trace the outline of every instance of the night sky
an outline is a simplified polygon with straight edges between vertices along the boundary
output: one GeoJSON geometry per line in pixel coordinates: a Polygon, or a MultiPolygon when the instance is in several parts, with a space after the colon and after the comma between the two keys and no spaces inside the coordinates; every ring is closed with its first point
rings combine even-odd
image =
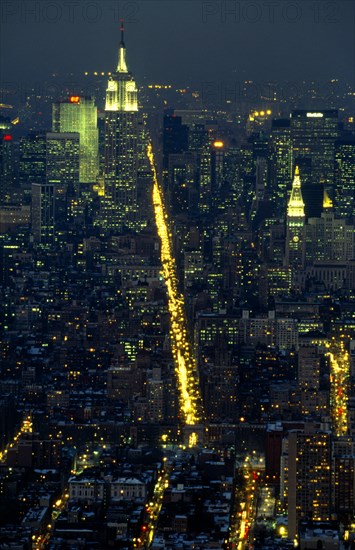
{"type": "Polygon", "coordinates": [[[79,77],[85,71],[107,71],[115,69],[117,48],[119,41],[119,18],[125,18],[127,55],[129,66],[140,83],[145,76],[150,82],[199,85],[207,82],[225,82],[249,79],[262,83],[269,81],[273,82],[308,80],[323,81],[336,77],[354,85],[355,49],[355,3],[350,0],[327,1],[323,0],[247,0],[236,1],[190,0],[186,1],[166,0],[132,0],[116,2],[109,0],[1,0],[1,78],[3,82],[34,82],[44,80],[51,72],[72,73],[79,77]]]}

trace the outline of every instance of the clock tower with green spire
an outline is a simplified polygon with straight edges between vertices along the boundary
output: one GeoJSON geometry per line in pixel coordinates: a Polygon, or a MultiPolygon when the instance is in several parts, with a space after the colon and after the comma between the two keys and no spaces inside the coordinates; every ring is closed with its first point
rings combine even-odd
{"type": "Polygon", "coordinates": [[[294,176],[291,193],[287,208],[286,233],[286,246],[285,261],[286,265],[296,270],[302,268],[304,263],[304,236],[305,214],[305,206],[302,195],[300,175],[298,166],[296,166],[294,176]]]}

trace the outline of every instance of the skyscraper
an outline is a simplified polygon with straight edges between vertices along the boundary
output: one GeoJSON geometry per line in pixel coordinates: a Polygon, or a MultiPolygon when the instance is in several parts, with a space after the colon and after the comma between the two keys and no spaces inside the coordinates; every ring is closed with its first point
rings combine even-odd
{"type": "Polygon", "coordinates": [[[275,213],[277,217],[283,217],[285,212],[289,190],[288,186],[292,178],[292,147],[290,119],[278,119],[272,121],[272,125],[269,144],[270,150],[270,159],[271,163],[270,176],[273,202],[275,213]]]}
{"type": "Polygon", "coordinates": [[[288,444],[287,461],[287,472],[283,471],[288,503],[288,538],[294,538],[298,531],[298,524],[300,519],[308,519],[320,521],[325,521],[330,519],[331,497],[331,434],[319,430],[314,426],[305,424],[305,431],[290,431],[286,439],[288,444]]]}
{"type": "Polygon", "coordinates": [[[53,243],[57,230],[66,230],[68,209],[68,199],[79,180],[79,133],[55,133],[32,133],[21,141],[21,152],[20,175],[22,184],[26,187],[31,189],[32,208],[31,215],[32,231],[37,242],[46,243],[53,243]]]}
{"type": "Polygon", "coordinates": [[[201,213],[205,214],[209,213],[212,205],[211,168],[211,147],[212,137],[204,125],[200,124],[195,124],[194,128],[189,131],[189,150],[196,152],[199,177],[199,187],[198,210],[201,213]]]}
{"type": "Polygon", "coordinates": [[[198,195],[197,184],[197,168],[196,155],[190,151],[178,154],[169,153],[168,176],[168,192],[170,209],[173,214],[186,213],[196,208],[198,195]]]}
{"type": "Polygon", "coordinates": [[[351,260],[354,256],[354,224],[350,222],[350,218],[340,217],[336,217],[333,207],[332,202],[324,191],[323,211],[320,217],[316,218],[309,218],[304,230],[304,261],[305,265],[311,265],[316,261],[344,261],[351,260]]]}
{"type": "Polygon", "coordinates": [[[335,149],[335,213],[341,217],[355,217],[355,138],[336,142],[335,149]]]}
{"type": "Polygon", "coordinates": [[[32,183],[32,200],[31,219],[32,231],[35,241],[44,244],[49,244],[54,242],[55,234],[55,199],[56,187],[54,184],[38,183],[32,183]]]}
{"type": "Polygon", "coordinates": [[[286,266],[289,266],[295,269],[302,267],[303,263],[303,235],[305,220],[305,216],[304,203],[301,190],[301,183],[298,165],[296,167],[292,187],[290,198],[288,204],[287,212],[286,243],[286,255],[285,253],[286,266]]]}
{"type": "Polygon", "coordinates": [[[46,135],[46,178],[48,183],[54,183],[64,185],[70,188],[75,186],[79,181],[80,161],[80,153],[79,134],[74,132],[61,133],[49,132],[46,135]]]}
{"type": "Polygon", "coordinates": [[[80,139],[80,170],[79,179],[80,183],[90,183],[95,182],[98,175],[99,167],[97,108],[92,97],[70,96],[69,99],[54,103],[52,110],[52,126],[53,132],[71,133],[75,132],[79,133],[80,139]]]}
{"type": "Polygon", "coordinates": [[[21,139],[20,144],[20,182],[23,187],[29,186],[33,183],[60,183],[65,185],[72,186],[79,182],[79,134],[75,132],[34,132],[21,139]]]}
{"type": "Polygon", "coordinates": [[[14,162],[13,139],[12,135],[7,128],[3,129],[0,124],[0,203],[5,203],[10,201],[11,197],[11,189],[14,182],[14,162]]]}
{"type": "Polygon", "coordinates": [[[46,183],[55,185],[55,219],[56,231],[61,229],[66,230],[68,215],[72,210],[71,203],[74,202],[75,190],[78,186],[79,181],[80,161],[80,153],[79,134],[74,132],[70,133],[53,133],[46,133],[47,152],[46,153],[46,183]]]}
{"type": "Polygon", "coordinates": [[[19,177],[21,186],[25,190],[30,188],[33,183],[45,183],[46,179],[46,154],[47,149],[46,132],[32,132],[26,136],[21,138],[20,143],[20,156],[19,177]]]}
{"type": "Polygon", "coordinates": [[[334,160],[335,142],[338,137],[339,132],[338,125],[338,110],[321,110],[317,111],[297,110],[293,110],[291,116],[291,127],[294,162],[302,168],[304,162],[308,159],[309,165],[309,172],[302,170],[303,180],[302,182],[304,186],[317,186],[322,181],[332,197],[334,172],[334,160]]]}
{"type": "Polygon", "coordinates": [[[126,62],[126,50],[124,40],[124,30],[121,24],[121,37],[118,60],[116,71],[110,76],[106,92],[105,117],[105,167],[104,171],[105,187],[105,194],[101,201],[100,223],[104,231],[119,231],[125,226],[135,230],[139,224],[137,213],[138,209],[137,193],[138,177],[138,112],[137,89],[135,81],[132,75],[128,70],[126,62]]]}
{"type": "Polygon", "coordinates": [[[188,126],[182,123],[182,117],[176,115],[172,110],[168,110],[164,113],[163,124],[163,168],[167,174],[169,163],[169,154],[180,154],[188,150],[188,142],[189,130],[188,126]]]}
{"type": "Polygon", "coordinates": [[[211,186],[213,198],[212,199],[214,206],[218,207],[220,200],[220,196],[222,187],[224,182],[225,174],[225,156],[226,148],[224,143],[220,140],[216,140],[212,143],[211,150],[211,186]]]}

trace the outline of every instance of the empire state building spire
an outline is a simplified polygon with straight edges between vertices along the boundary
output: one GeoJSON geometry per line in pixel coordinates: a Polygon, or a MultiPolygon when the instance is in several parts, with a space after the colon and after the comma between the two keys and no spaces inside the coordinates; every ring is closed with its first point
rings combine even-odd
{"type": "Polygon", "coordinates": [[[120,29],[121,33],[121,38],[119,48],[119,55],[117,68],[115,73],[112,74],[109,79],[106,91],[106,96],[105,111],[135,112],[138,111],[137,88],[135,81],[132,75],[128,70],[125,57],[126,55],[126,49],[124,41],[124,28],[122,20],[120,29]]]}
{"type": "Polygon", "coordinates": [[[119,73],[128,73],[128,69],[126,63],[125,57],[126,51],[124,40],[124,27],[123,20],[121,20],[121,24],[120,28],[121,34],[121,39],[119,47],[119,52],[118,63],[116,71],[119,73]]]}

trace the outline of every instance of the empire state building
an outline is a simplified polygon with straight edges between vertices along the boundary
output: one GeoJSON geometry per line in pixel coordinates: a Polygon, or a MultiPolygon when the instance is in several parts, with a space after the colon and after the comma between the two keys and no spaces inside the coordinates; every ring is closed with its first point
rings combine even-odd
{"type": "Polygon", "coordinates": [[[138,108],[136,83],[132,75],[128,70],[126,62],[126,50],[124,40],[124,32],[123,25],[121,25],[121,39],[119,47],[118,61],[116,70],[109,79],[106,92],[105,117],[105,146],[104,195],[101,201],[101,222],[104,230],[120,232],[124,227],[133,229],[137,228],[137,213],[138,209],[137,200],[138,148],[138,108]]]}

